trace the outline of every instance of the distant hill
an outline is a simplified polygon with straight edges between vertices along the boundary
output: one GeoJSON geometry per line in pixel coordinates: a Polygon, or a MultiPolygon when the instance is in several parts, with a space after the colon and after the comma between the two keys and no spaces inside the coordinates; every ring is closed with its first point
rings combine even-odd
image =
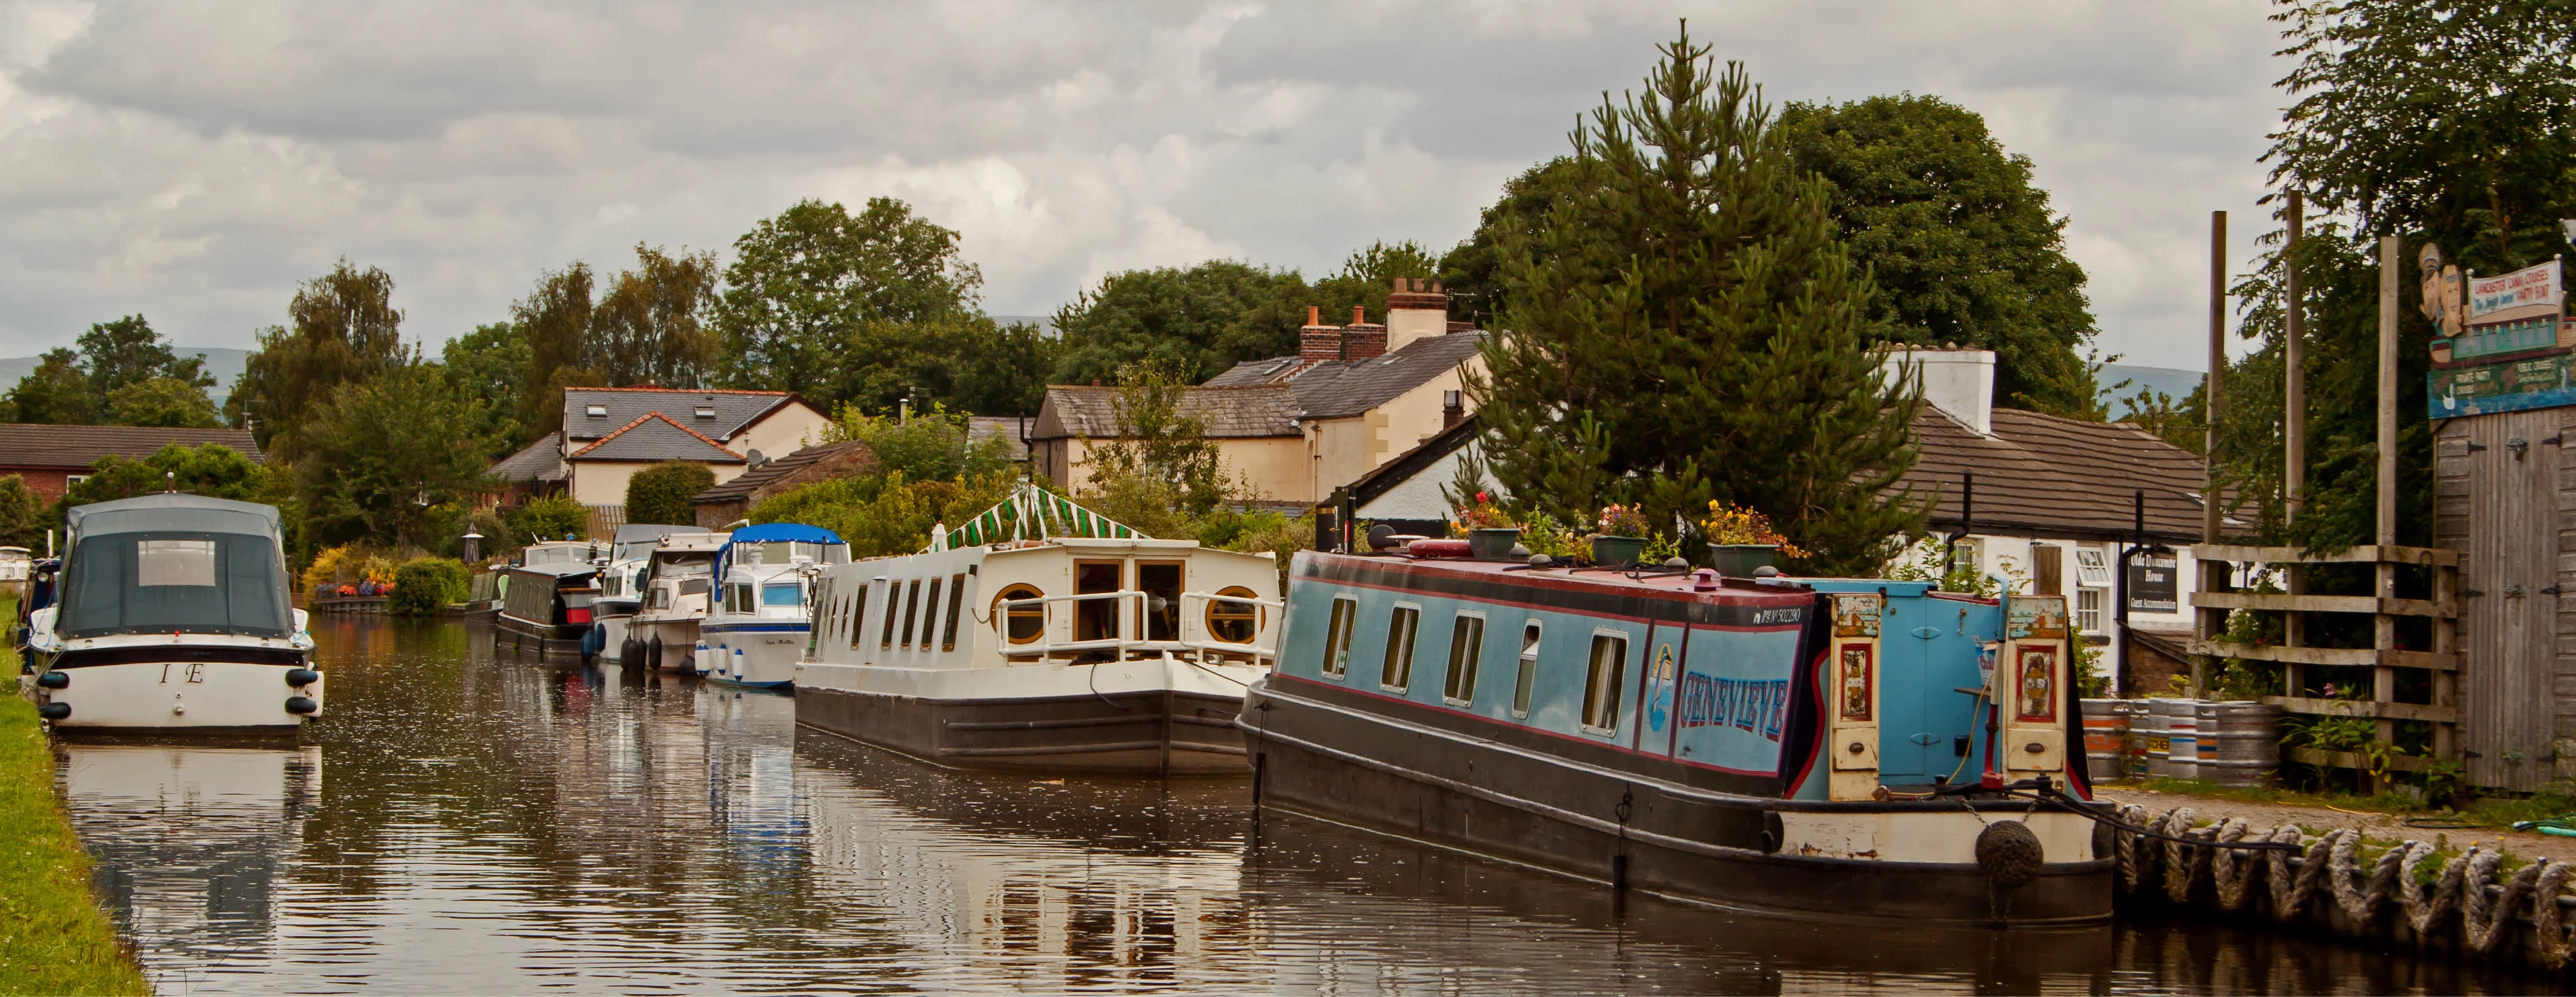
{"type": "MultiPolygon", "coordinates": [[[[215,377],[217,383],[207,392],[218,408],[224,403],[232,386],[244,370],[249,351],[231,348],[174,346],[172,352],[181,357],[204,355],[206,371],[215,377]]],[[[41,357],[0,358],[0,392],[5,392],[38,367],[41,357]]]]}
{"type": "Polygon", "coordinates": [[[2118,389],[2110,400],[2111,417],[2116,419],[2126,412],[2121,400],[2135,396],[2141,388],[2149,388],[2169,394],[2178,404],[2199,387],[2205,376],[2203,372],[2179,369],[2126,365],[2105,365],[2099,374],[2098,389],[2107,392],[2124,380],[2132,382],[2126,387],[2118,389]]]}

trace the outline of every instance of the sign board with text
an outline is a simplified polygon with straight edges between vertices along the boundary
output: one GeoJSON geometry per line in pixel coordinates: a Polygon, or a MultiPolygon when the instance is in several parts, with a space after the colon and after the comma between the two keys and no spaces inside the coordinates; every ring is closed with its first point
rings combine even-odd
{"type": "Polygon", "coordinates": [[[2135,613],[2179,613],[2178,567],[2173,557],[2133,556],[2127,570],[2126,595],[2129,611],[2135,613]]]}

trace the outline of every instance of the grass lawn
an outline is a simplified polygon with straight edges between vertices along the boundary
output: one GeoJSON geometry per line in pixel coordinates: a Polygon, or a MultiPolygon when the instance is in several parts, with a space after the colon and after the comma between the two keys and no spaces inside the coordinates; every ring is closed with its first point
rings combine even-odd
{"type": "MultiPolygon", "coordinates": [[[[89,862],[60,806],[54,783],[54,759],[32,703],[19,695],[0,696],[0,994],[149,994],[150,987],[91,893],[89,862]]],[[[0,652],[13,683],[17,672],[15,656],[0,652]]]]}

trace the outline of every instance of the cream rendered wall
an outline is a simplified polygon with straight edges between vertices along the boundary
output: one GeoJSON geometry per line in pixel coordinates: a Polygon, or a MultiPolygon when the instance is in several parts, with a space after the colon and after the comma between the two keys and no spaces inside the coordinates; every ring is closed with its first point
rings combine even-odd
{"type": "MultiPolygon", "coordinates": [[[[1306,438],[1312,491],[1309,501],[1325,501],[1333,492],[1438,434],[1445,428],[1444,403],[1446,392],[1463,389],[1463,373],[1471,368],[1481,373],[1484,369],[1481,356],[1472,356],[1456,367],[1359,416],[1308,421],[1306,438]]],[[[1462,396],[1462,402],[1472,414],[1472,404],[1462,396]]]]}
{"type": "MultiPolygon", "coordinates": [[[[1303,473],[1305,448],[1299,437],[1259,437],[1255,438],[1222,438],[1211,441],[1216,445],[1220,470],[1232,481],[1249,482],[1258,498],[1277,501],[1308,501],[1303,473]]],[[[1032,452],[1038,457],[1039,470],[1064,487],[1080,492],[1091,484],[1094,452],[1105,442],[1081,437],[1035,441],[1032,452]]]]}
{"type": "MultiPolygon", "coordinates": [[[[797,450],[822,442],[832,421],[805,405],[789,405],[754,423],[732,438],[718,441],[729,450],[748,457],[750,450],[756,449],[769,458],[783,457],[797,450]]],[[[675,421],[687,422],[674,415],[675,421]]]]}
{"type": "MultiPolygon", "coordinates": [[[[568,483],[568,491],[575,500],[584,505],[621,506],[625,503],[628,481],[638,472],[659,462],[621,461],[585,461],[570,462],[572,470],[568,483]]],[[[723,484],[748,471],[748,465],[740,463],[710,463],[705,465],[714,473],[716,483],[723,484]]]]}

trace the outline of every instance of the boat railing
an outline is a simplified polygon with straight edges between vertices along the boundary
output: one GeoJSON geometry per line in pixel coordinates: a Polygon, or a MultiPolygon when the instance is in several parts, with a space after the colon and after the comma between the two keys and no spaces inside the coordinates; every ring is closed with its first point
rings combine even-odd
{"type": "Polygon", "coordinates": [[[1172,637],[1151,640],[1140,636],[1156,602],[1172,598],[1127,588],[1119,591],[1002,600],[992,621],[1003,638],[1005,659],[1013,663],[1055,663],[1106,660],[1143,660],[1170,656],[1202,662],[1268,665],[1274,655],[1259,644],[1263,632],[1269,628],[1272,616],[1284,608],[1283,600],[1184,590],[1178,597],[1176,628],[1172,637]],[[1057,640],[1059,608],[1106,600],[1116,606],[1111,623],[1118,636],[1085,640],[1057,640]],[[1204,617],[1212,602],[1251,607],[1255,615],[1248,640],[1225,640],[1210,632],[1204,617]],[[1037,606],[1042,612],[1038,639],[1023,643],[1008,642],[1012,609],[1026,606],[1037,606]]]}

